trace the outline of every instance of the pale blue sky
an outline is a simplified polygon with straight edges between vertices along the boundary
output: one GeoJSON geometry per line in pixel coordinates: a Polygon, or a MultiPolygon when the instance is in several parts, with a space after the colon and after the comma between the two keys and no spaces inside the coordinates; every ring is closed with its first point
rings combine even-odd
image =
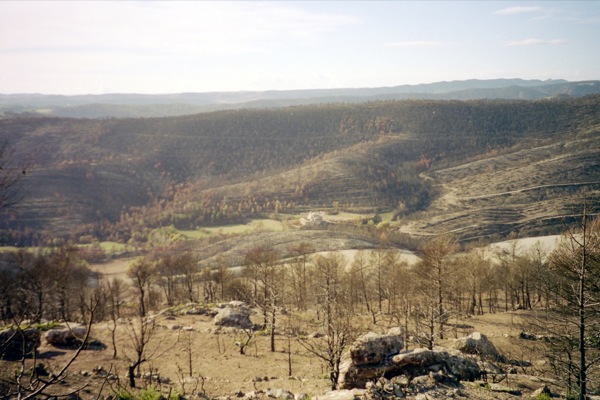
{"type": "Polygon", "coordinates": [[[94,94],[103,93],[156,93],[392,86],[452,80],[502,78],[587,80],[600,79],[600,1],[476,1],[454,2],[395,1],[375,2],[348,1],[254,2],[65,1],[0,1],[0,93],[94,94]]]}

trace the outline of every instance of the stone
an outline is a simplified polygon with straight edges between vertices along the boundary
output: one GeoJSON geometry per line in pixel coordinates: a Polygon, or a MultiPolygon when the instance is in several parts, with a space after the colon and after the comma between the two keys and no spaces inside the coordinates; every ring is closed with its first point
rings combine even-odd
{"type": "Polygon", "coordinates": [[[411,380],[421,376],[427,381],[453,384],[460,380],[474,380],[482,376],[482,369],[473,358],[456,350],[441,347],[437,347],[432,350],[420,348],[409,351],[401,352],[403,341],[397,334],[391,335],[384,335],[369,333],[360,337],[352,345],[342,360],[338,382],[340,389],[365,388],[367,383],[385,377],[387,378],[401,376],[398,383],[390,381],[398,388],[406,387],[411,380]],[[402,384],[398,384],[402,378],[402,384]]]}
{"type": "Polygon", "coordinates": [[[425,375],[432,371],[442,371],[453,376],[457,379],[473,381],[481,376],[481,370],[477,363],[473,360],[463,356],[459,353],[452,353],[450,349],[446,349],[442,347],[437,347],[432,350],[421,348],[401,353],[393,357],[393,363],[397,369],[409,376],[414,376],[425,375]]]}
{"type": "Polygon", "coordinates": [[[456,339],[452,344],[450,348],[456,349],[466,354],[478,355],[484,359],[501,360],[502,357],[495,347],[484,334],[478,332],[474,332],[468,336],[456,339]]]}
{"type": "Polygon", "coordinates": [[[351,400],[360,399],[364,398],[365,394],[365,390],[349,389],[343,389],[341,390],[334,390],[321,395],[315,397],[315,400],[351,400]]]}
{"type": "Polygon", "coordinates": [[[404,329],[405,328],[397,326],[399,327],[394,327],[390,328],[387,332],[387,335],[393,335],[401,337],[404,337],[404,329]]]}
{"type": "Polygon", "coordinates": [[[69,327],[52,329],[46,332],[45,337],[46,342],[51,345],[60,347],[61,346],[71,347],[80,345],[82,341],[86,334],[86,327],[82,325],[77,324],[75,325],[70,325],[69,327]]]}
{"type": "Polygon", "coordinates": [[[25,329],[15,329],[11,328],[0,332],[0,359],[14,360],[22,358],[24,356],[32,356],[40,345],[41,343],[41,330],[31,328],[25,329]]]}
{"type": "Polygon", "coordinates": [[[531,340],[533,341],[538,339],[536,335],[528,332],[522,331],[519,333],[519,338],[522,339],[527,340],[531,340]]]}
{"type": "Polygon", "coordinates": [[[552,396],[552,393],[550,389],[547,385],[544,385],[531,393],[530,397],[532,398],[536,398],[542,395],[543,394],[545,394],[549,396],[552,396]]]}
{"type": "Polygon", "coordinates": [[[221,309],[217,315],[216,314],[213,320],[215,325],[226,327],[230,327],[246,329],[251,328],[253,325],[250,319],[250,310],[244,306],[239,308],[225,308],[221,309]]]}
{"type": "Polygon", "coordinates": [[[392,369],[391,358],[402,350],[403,346],[403,340],[397,335],[384,335],[370,332],[361,336],[351,345],[340,366],[340,374],[338,382],[342,388],[350,389],[353,388],[363,388],[367,381],[383,376],[392,369]]]}
{"type": "Polygon", "coordinates": [[[266,392],[267,396],[273,398],[283,400],[294,400],[294,394],[284,389],[268,389],[266,392]]]}
{"type": "Polygon", "coordinates": [[[351,359],[354,365],[376,364],[382,362],[386,359],[399,353],[403,347],[403,341],[398,335],[383,335],[370,332],[359,337],[349,349],[351,359]]]}

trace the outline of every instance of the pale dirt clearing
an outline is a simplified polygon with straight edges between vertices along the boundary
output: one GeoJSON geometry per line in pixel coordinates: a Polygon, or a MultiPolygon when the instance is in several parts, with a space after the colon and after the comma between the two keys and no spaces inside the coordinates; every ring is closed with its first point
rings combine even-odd
{"type": "Polygon", "coordinates": [[[125,258],[112,260],[108,262],[102,263],[93,263],[89,265],[90,270],[99,273],[103,278],[107,279],[111,279],[118,278],[123,280],[129,283],[129,279],[127,275],[127,272],[131,263],[136,260],[135,256],[130,258],[125,258]]]}

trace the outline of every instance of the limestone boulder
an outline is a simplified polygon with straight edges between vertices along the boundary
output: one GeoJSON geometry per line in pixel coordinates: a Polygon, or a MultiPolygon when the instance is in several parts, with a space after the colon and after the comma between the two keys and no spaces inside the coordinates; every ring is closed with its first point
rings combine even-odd
{"type": "Polygon", "coordinates": [[[253,325],[250,319],[251,310],[245,307],[228,307],[220,310],[213,320],[214,324],[218,326],[227,327],[246,329],[251,328],[253,325]]]}
{"type": "Polygon", "coordinates": [[[340,375],[338,381],[340,387],[349,389],[356,388],[364,388],[366,383],[371,380],[382,376],[394,368],[391,362],[393,356],[399,353],[403,347],[403,342],[401,337],[396,334],[378,334],[370,332],[361,336],[351,345],[340,366],[340,375]]]}
{"type": "Polygon", "coordinates": [[[452,376],[458,380],[467,380],[472,381],[481,377],[481,370],[478,364],[473,359],[466,357],[459,353],[442,347],[437,347],[431,350],[423,348],[405,352],[394,356],[392,361],[397,371],[401,371],[405,375],[414,377],[415,376],[427,375],[430,372],[437,372],[442,371],[448,375],[452,376]]]}
{"type": "Polygon", "coordinates": [[[483,334],[479,332],[473,332],[471,335],[457,339],[452,343],[451,348],[458,350],[465,354],[477,355],[484,359],[499,360],[503,359],[501,355],[490,340],[483,334]]]}
{"type": "Polygon", "coordinates": [[[46,332],[45,337],[46,342],[51,345],[61,347],[69,347],[76,346],[80,345],[86,334],[86,327],[82,325],[76,324],[78,325],[70,325],[69,327],[59,328],[55,328],[50,330],[46,332]]]}
{"type": "Polygon", "coordinates": [[[362,365],[382,363],[387,359],[399,353],[403,348],[403,341],[400,336],[393,334],[386,335],[370,332],[359,337],[349,349],[350,357],[354,365],[362,365]]]}

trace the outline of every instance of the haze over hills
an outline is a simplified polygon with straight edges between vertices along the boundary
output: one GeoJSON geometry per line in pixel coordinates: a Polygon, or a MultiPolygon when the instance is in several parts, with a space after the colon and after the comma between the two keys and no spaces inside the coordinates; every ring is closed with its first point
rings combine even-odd
{"type": "MultiPolygon", "coordinates": [[[[255,218],[291,216],[318,210],[330,212],[347,211],[362,214],[366,221],[378,213],[390,212],[395,218],[387,228],[387,240],[406,245],[411,240],[451,231],[463,240],[502,238],[514,231],[524,235],[559,233],[578,211],[584,199],[597,205],[600,199],[600,95],[575,97],[598,86],[597,82],[579,83],[554,82],[540,86],[525,80],[519,90],[552,92],[549,87],[571,90],[570,95],[533,100],[395,100],[287,106],[264,109],[237,109],[183,116],[143,119],[70,119],[31,114],[6,114],[0,121],[0,139],[10,142],[13,160],[33,166],[21,181],[23,200],[18,208],[2,215],[2,243],[25,245],[60,237],[76,240],[83,237],[124,242],[146,241],[158,228],[193,229],[239,223],[255,218]]],[[[337,248],[376,245],[382,232],[347,224],[328,227],[328,237],[337,248]]],[[[454,93],[459,86],[468,91],[486,90],[510,92],[516,82],[497,80],[498,89],[483,89],[481,80],[424,86],[432,95],[454,93]]],[[[265,239],[285,243],[290,232],[265,239]]],[[[328,249],[327,240],[320,240],[324,250],[328,249]]],[[[238,246],[240,241],[223,246],[238,246]]]]}
{"type": "Polygon", "coordinates": [[[147,117],[174,116],[228,109],[276,107],[322,103],[355,102],[408,99],[467,100],[480,99],[514,99],[533,100],[556,96],[571,96],[576,97],[600,93],[600,81],[569,82],[564,80],[548,80],[494,79],[441,82],[426,84],[373,88],[295,90],[253,92],[249,91],[234,92],[184,93],[145,95],[147,94],[136,94],[74,95],[70,96],[37,94],[0,94],[0,112],[29,112],[74,118],[133,117],[147,117]]]}

